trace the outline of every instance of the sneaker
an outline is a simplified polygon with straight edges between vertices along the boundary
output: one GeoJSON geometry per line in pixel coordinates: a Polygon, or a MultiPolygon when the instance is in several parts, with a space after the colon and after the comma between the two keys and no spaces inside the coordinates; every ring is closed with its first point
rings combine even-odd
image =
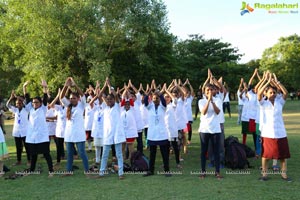
{"type": "Polygon", "coordinates": [[[154,175],[154,173],[149,171],[148,170],[146,174],[143,174],[143,177],[145,177],[154,175]]]}
{"type": "Polygon", "coordinates": [[[292,182],[292,179],[288,177],[283,178],[285,177],[281,177],[281,179],[287,182],[292,182]]]}

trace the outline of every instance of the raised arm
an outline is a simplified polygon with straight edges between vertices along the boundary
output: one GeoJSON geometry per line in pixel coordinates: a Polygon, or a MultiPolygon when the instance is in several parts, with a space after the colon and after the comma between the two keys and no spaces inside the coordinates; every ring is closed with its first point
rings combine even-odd
{"type": "Polygon", "coordinates": [[[49,105],[49,107],[53,107],[59,99],[61,90],[60,87],[56,96],[53,100],[49,105]]]}
{"type": "Polygon", "coordinates": [[[61,100],[66,96],[68,89],[69,91],[69,86],[71,85],[71,81],[69,76],[66,80],[62,90],[60,94],[60,98],[61,100]]]}
{"type": "Polygon", "coordinates": [[[252,84],[253,80],[255,77],[257,73],[258,69],[256,67],[255,69],[252,76],[251,77],[248,83],[248,87],[249,86],[252,84]]]}
{"type": "Polygon", "coordinates": [[[15,94],[14,90],[12,90],[10,97],[7,102],[6,104],[7,108],[10,108],[11,106],[11,101],[16,97],[15,94]]]}
{"type": "Polygon", "coordinates": [[[258,101],[261,101],[263,97],[263,94],[267,86],[270,84],[272,77],[267,73],[265,78],[263,78],[263,82],[261,86],[261,88],[260,86],[257,93],[257,97],[258,101]]]}
{"type": "Polygon", "coordinates": [[[74,78],[71,78],[72,86],[74,86],[76,90],[81,97],[85,96],[84,95],[83,90],[82,92],[81,88],[78,87],[78,86],[73,79],[74,78]]]}

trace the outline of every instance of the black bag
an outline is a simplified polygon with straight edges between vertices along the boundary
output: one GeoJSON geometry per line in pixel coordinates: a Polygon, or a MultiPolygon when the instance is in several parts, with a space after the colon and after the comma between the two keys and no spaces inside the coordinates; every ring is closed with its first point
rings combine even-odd
{"type": "Polygon", "coordinates": [[[133,153],[132,151],[131,158],[131,167],[132,171],[138,172],[142,172],[150,170],[149,169],[149,163],[148,159],[144,154],[139,151],[134,151],[133,153]]]}
{"type": "Polygon", "coordinates": [[[247,159],[247,155],[245,150],[245,146],[247,146],[240,143],[239,143],[237,138],[233,136],[229,136],[229,137],[225,139],[225,163],[226,167],[233,169],[244,169],[248,167],[250,167],[249,163],[247,159]]]}

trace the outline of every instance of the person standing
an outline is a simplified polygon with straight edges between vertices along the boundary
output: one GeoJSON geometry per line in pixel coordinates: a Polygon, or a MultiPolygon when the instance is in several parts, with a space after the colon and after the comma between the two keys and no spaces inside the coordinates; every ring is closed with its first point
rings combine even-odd
{"type": "Polygon", "coordinates": [[[52,177],[53,167],[52,158],[50,154],[50,143],[47,122],[46,123],[47,101],[47,83],[43,79],[42,84],[44,94],[43,99],[40,97],[35,97],[31,100],[29,99],[29,95],[27,94],[26,89],[28,82],[23,85],[23,89],[27,104],[25,107],[29,113],[29,121],[26,138],[26,142],[29,148],[31,165],[30,166],[30,172],[34,172],[35,170],[38,154],[43,154],[43,155],[47,162],[49,173],[49,177],[52,177]]]}
{"type": "Polygon", "coordinates": [[[64,139],[66,143],[67,151],[67,173],[63,176],[68,176],[73,175],[72,170],[73,172],[73,162],[74,150],[73,145],[76,145],[84,167],[84,172],[88,172],[89,168],[88,159],[85,149],[85,142],[86,138],[85,137],[84,120],[83,116],[86,100],[85,96],[81,89],[77,85],[70,76],[66,81],[60,95],[60,98],[63,104],[67,107],[66,115],[67,121],[66,119],[65,137],[64,139]],[[72,86],[76,88],[77,92],[71,92],[69,100],[65,97],[67,89],[72,86]]]}
{"type": "Polygon", "coordinates": [[[240,125],[241,123],[241,119],[243,108],[243,101],[241,97],[240,99],[240,96],[243,90],[243,85],[244,81],[243,78],[241,78],[238,90],[237,91],[238,107],[238,114],[237,125],[240,125]]]}
{"type": "Polygon", "coordinates": [[[104,87],[109,87],[109,93],[106,98],[102,98],[106,105],[103,112],[103,152],[101,160],[101,164],[99,174],[100,175],[95,178],[99,178],[103,177],[107,166],[107,162],[110,150],[112,145],[116,146],[115,147],[116,155],[118,163],[118,172],[119,180],[123,180],[124,178],[123,164],[122,145],[126,140],[124,130],[122,126],[120,112],[120,105],[118,104],[119,100],[117,95],[114,89],[110,84],[109,80],[107,77],[104,87]]]}
{"type": "Polygon", "coordinates": [[[260,109],[262,113],[260,118],[260,122],[262,145],[262,175],[259,180],[266,181],[267,179],[268,161],[271,159],[276,159],[280,160],[281,164],[281,178],[286,181],[290,182],[291,180],[287,175],[287,159],[290,158],[290,154],[286,131],[283,120],[282,113],[283,107],[287,98],[288,93],[285,87],[278,81],[273,81],[271,73],[266,73],[263,79],[264,79],[263,86],[259,88],[258,95],[258,100],[260,105],[260,109]],[[276,87],[280,88],[282,94],[278,94],[276,87]],[[265,92],[266,98],[262,98],[265,92]]]}
{"type": "Polygon", "coordinates": [[[13,165],[20,165],[22,164],[21,159],[22,158],[23,146],[25,146],[26,153],[27,157],[27,166],[30,166],[30,156],[28,147],[26,143],[25,144],[26,139],[26,135],[28,126],[28,116],[29,114],[24,105],[24,99],[20,97],[15,97],[15,94],[13,90],[11,94],[11,95],[6,105],[10,112],[11,111],[14,115],[14,123],[13,127],[12,136],[14,137],[17,155],[17,162],[13,165]],[[12,105],[11,102],[13,99],[17,99],[15,101],[15,106],[12,105]]]}
{"type": "Polygon", "coordinates": [[[210,84],[206,84],[205,89],[205,97],[199,101],[199,109],[201,113],[200,120],[199,132],[201,145],[201,173],[200,178],[203,179],[206,177],[206,153],[208,149],[208,145],[210,141],[213,148],[215,168],[215,175],[218,180],[224,178],[220,174],[220,150],[219,152],[220,144],[220,136],[221,132],[220,121],[218,115],[220,113],[220,109],[222,109],[222,101],[218,98],[214,98],[213,95],[214,85],[210,84]]]}
{"type": "Polygon", "coordinates": [[[169,145],[168,136],[166,128],[165,119],[166,104],[164,98],[160,93],[156,92],[152,95],[152,101],[149,100],[149,91],[147,91],[147,94],[144,99],[144,103],[148,110],[148,118],[149,122],[148,133],[147,137],[150,150],[149,171],[143,176],[149,176],[154,175],[155,163],[157,147],[158,146],[160,147],[161,155],[163,160],[164,170],[165,176],[167,177],[171,176],[169,169],[169,145]]]}

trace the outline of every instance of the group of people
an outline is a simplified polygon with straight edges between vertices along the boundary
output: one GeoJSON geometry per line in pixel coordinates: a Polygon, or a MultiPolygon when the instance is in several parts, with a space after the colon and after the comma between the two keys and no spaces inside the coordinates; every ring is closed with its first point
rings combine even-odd
{"type": "MultiPolygon", "coordinates": [[[[73,160],[78,152],[82,160],[85,172],[89,172],[89,166],[84,143],[94,141],[96,166],[100,164],[99,178],[105,174],[110,149],[112,149],[113,159],[117,160],[119,178],[123,180],[123,165],[124,159],[130,160],[130,156],[134,149],[134,142],[137,141],[137,151],[144,152],[143,131],[145,132],[146,140],[145,146],[150,149],[150,168],[147,176],[154,174],[156,146],[159,145],[164,161],[164,168],[167,175],[169,171],[169,150],[171,145],[175,154],[177,167],[181,169],[180,160],[180,149],[187,151],[186,145],[191,142],[191,134],[193,90],[187,78],[184,84],[174,80],[169,86],[157,87],[154,80],[145,90],[140,86],[138,90],[130,80],[123,88],[115,90],[107,78],[101,89],[98,82],[95,88],[90,86],[84,94],[72,78],[68,78],[63,86],[54,99],[50,97],[46,81],[42,81],[43,98],[39,97],[30,98],[27,88],[29,82],[25,82],[23,86],[24,96],[17,96],[13,91],[7,103],[9,110],[14,113],[15,120],[13,130],[17,153],[17,161],[14,165],[20,165],[24,145],[27,155],[28,175],[35,170],[38,154],[42,154],[48,163],[49,176],[52,176],[55,168],[60,166],[61,158],[64,158],[64,143],[66,144],[67,154],[67,164],[65,176],[73,176],[73,160]],[[57,154],[57,163],[53,166],[52,158],[50,154],[50,142],[53,137],[55,141],[57,154]],[[184,128],[189,135],[188,143],[185,137],[184,128]]],[[[87,149],[91,149],[90,144],[87,149]]]]}
{"type": "MultiPolygon", "coordinates": [[[[17,152],[17,165],[21,164],[21,156],[24,145],[26,150],[29,172],[34,172],[38,154],[43,154],[47,162],[50,176],[60,161],[64,156],[64,142],[67,149],[67,164],[65,176],[72,176],[74,156],[80,155],[85,172],[89,171],[88,157],[85,148],[85,142],[88,141],[88,150],[92,149],[90,142],[94,141],[95,151],[95,164],[100,166],[99,174],[91,178],[101,178],[105,175],[109,153],[112,148],[113,159],[117,160],[119,180],[124,179],[123,162],[131,159],[131,154],[134,150],[134,142],[136,141],[137,151],[143,152],[144,144],[143,131],[146,139],[145,145],[149,150],[149,169],[143,176],[154,175],[157,146],[159,147],[163,161],[164,172],[167,177],[171,176],[169,162],[170,149],[174,152],[176,167],[181,170],[181,153],[187,153],[187,145],[191,143],[193,117],[192,112],[192,104],[194,96],[194,91],[188,79],[184,83],[179,80],[174,79],[170,85],[163,84],[157,86],[154,80],[144,89],[141,84],[138,89],[132,84],[131,80],[121,88],[114,89],[107,77],[101,88],[99,81],[94,89],[91,85],[84,93],[77,85],[72,77],[68,77],[63,87],[53,99],[49,100],[49,94],[46,81],[42,81],[43,93],[43,98],[38,97],[30,98],[26,90],[28,82],[23,85],[24,97],[16,96],[13,91],[7,103],[9,110],[15,114],[15,120],[13,130],[17,152]],[[53,135],[55,139],[57,154],[57,162],[53,168],[49,145],[53,135]],[[16,100],[13,106],[12,100],[16,100]]],[[[274,74],[266,71],[261,79],[256,69],[248,84],[241,80],[238,92],[239,106],[239,114],[238,123],[242,123],[243,142],[245,145],[247,134],[252,134],[257,155],[262,155],[262,176],[260,180],[267,180],[268,159],[281,160],[282,179],[290,181],[286,173],[286,159],[290,157],[287,138],[282,117],[282,109],[287,95],[287,91],[274,74]],[[258,79],[257,84],[253,86],[253,80],[256,75],[258,79]]],[[[230,115],[230,108],[228,104],[228,89],[224,83],[222,77],[217,80],[209,69],[208,76],[197,96],[197,107],[200,114],[200,125],[198,130],[201,144],[201,180],[206,177],[206,164],[207,154],[210,161],[210,165],[215,167],[215,177],[219,180],[223,178],[220,171],[224,164],[224,125],[225,119],[224,114],[226,106],[230,115]]],[[[1,164],[5,154],[5,141],[0,136],[1,152],[1,164]]]]}

